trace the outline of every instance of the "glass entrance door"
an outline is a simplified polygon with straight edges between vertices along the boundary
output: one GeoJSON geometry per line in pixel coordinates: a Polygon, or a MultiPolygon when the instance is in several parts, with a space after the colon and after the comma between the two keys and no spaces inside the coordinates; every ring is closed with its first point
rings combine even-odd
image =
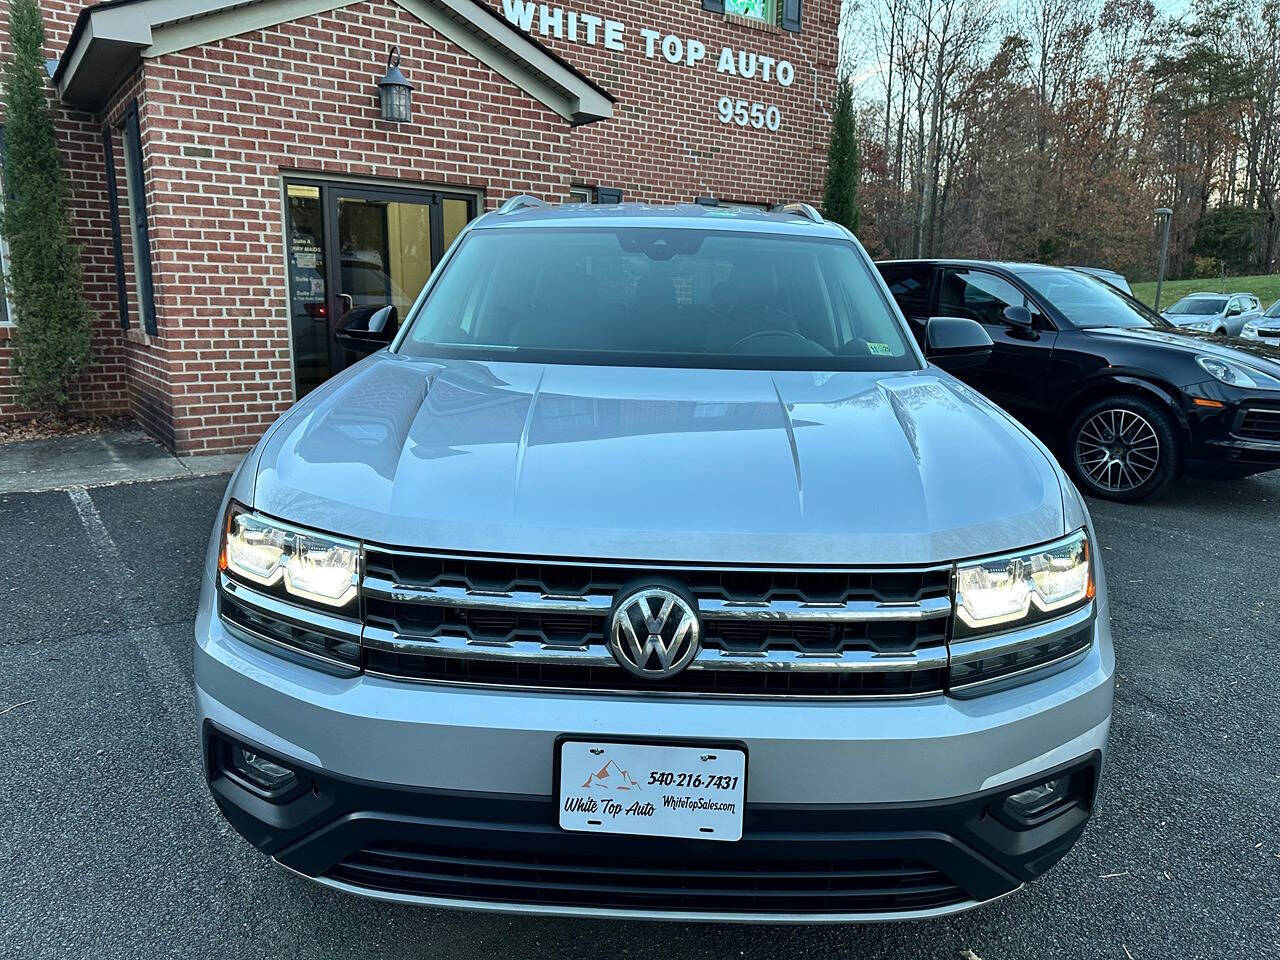
{"type": "Polygon", "coordinates": [[[403,320],[436,264],[466,223],[476,215],[476,197],[461,194],[306,182],[287,182],[287,265],[296,391],[299,398],[359,357],[341,346],[334,335],[348,309],[393,304],[403,320]]]}

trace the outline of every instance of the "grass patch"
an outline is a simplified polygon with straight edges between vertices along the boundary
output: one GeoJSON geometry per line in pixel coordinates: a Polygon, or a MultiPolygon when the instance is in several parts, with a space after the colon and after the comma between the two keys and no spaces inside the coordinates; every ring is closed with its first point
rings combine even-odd
{"type": "MultiPolygon", "coordinates": [[[[1222,293],[1249,293],[1258,297],[1264,310],[1280,297],[1280,274],[1227,277],[1225,284],[1218,278],[1180,280],[1165,280],[1161,296],[1162,306],[1167,307],[1186,294],[1201,292],[1222,293]]],[[[1155,281],[1132,284],[1134,296],[1148,305],[1153,305],[1156,287],[1155,281]]]]}

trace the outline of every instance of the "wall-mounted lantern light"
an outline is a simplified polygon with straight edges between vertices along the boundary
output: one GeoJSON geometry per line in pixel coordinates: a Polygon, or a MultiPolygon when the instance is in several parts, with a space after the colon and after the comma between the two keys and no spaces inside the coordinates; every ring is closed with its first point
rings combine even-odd
{"type": "Polygon", "coordinates": [[[400,53],[398,47],[391,47],[388,58],[388,68],[386,74],[378,83],[382,119],[398,123],[408,122],[411,114],[411,94],[413,87],[400,71],[400,53]]]}

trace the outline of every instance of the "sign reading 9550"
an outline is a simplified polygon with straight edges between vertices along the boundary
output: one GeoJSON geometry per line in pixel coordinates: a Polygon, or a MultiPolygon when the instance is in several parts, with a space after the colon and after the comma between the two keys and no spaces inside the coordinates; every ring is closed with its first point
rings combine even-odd
{"type": "Polygon", "coordinates": [[[779,131],[781,124],[781,113],[776,105],[749,101],[745,99],[722,96],[717,102],[718,116],[721,122],[726,124],[733,123],[743,128],[765,129],[772,131],[779,131]]]}

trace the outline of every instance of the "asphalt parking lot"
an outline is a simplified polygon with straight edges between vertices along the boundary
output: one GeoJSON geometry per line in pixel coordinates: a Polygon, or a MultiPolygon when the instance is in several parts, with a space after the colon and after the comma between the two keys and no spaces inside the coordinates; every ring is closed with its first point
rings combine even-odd
{"type": "Polygon", "coordinates": [[[1157,503],[1135,506],[1092,504],[1111,585],[1119,680],[1109,770],[1095,822],[1069,858],[1039,882],[987,908],[942,921],[869,926],[768,928],[529,919],[397,907],[340,896],[283,872],[238,838],[219,817],[202,781],[194,729],[190,658],[191,623],[204,547],[225,477],[205,477],[0,497],[0,553],[6,568],[0,602],[0,957],[540,957],[959,958],[1165,958],[1280,957],[1280,474],[1227,484],[1185,483],[1157,503]]]}

